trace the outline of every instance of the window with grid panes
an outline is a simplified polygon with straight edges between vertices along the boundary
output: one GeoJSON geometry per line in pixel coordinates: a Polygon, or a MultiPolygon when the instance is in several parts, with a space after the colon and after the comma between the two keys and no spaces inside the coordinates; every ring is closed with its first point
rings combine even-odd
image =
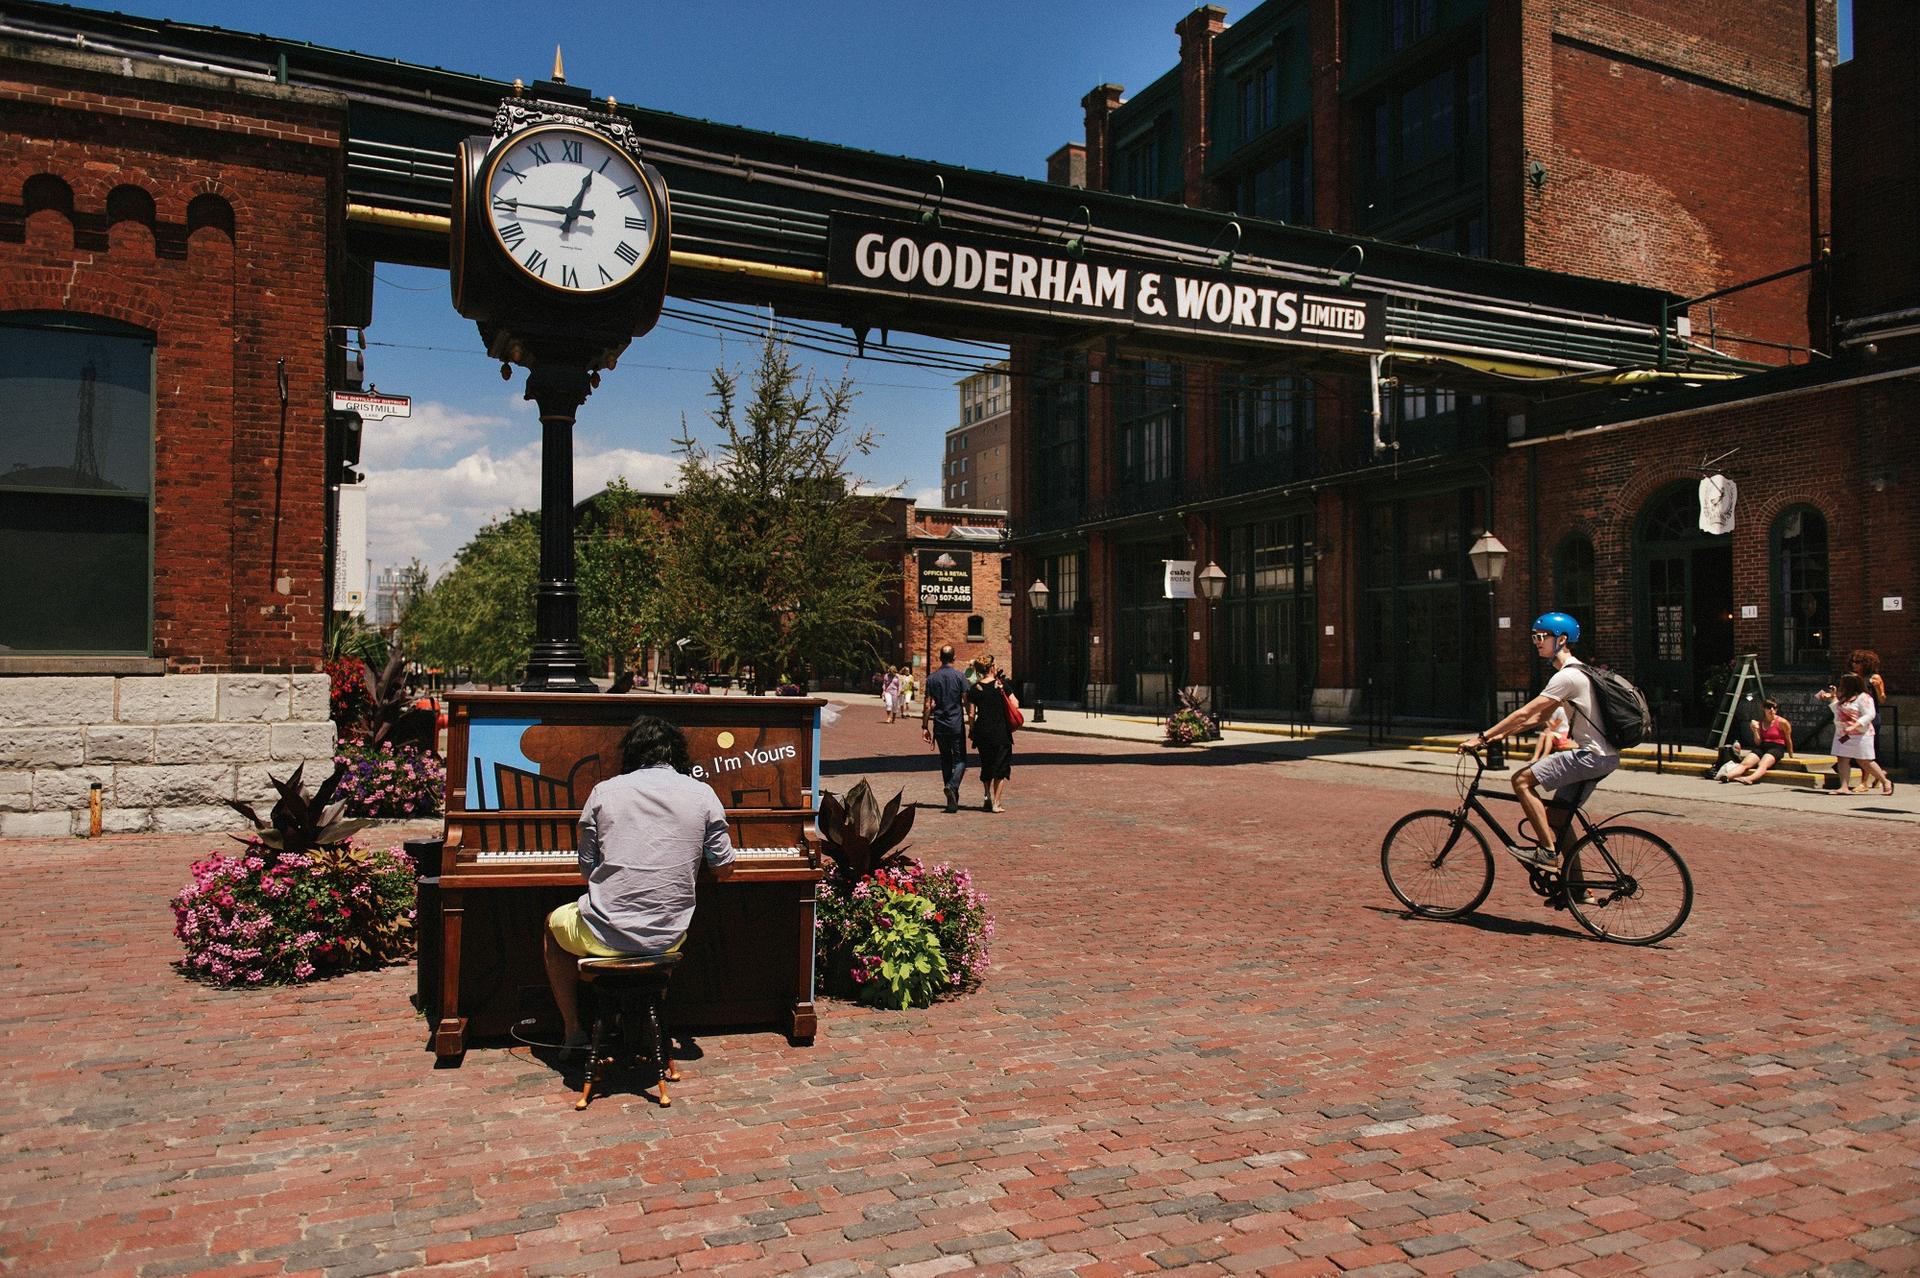
{"type": "Polygon", "coordinates": [[[1181,399],[1178,366],[1157,360],[1124,364],[1115,394],[1117,459],[1121,486],[1142,486],[1171,481],[1176,475],[1181,399]]]}
{"type": "Polygon", "coordinates": [[[1817,509],[1798,505],[1786,511],[1775,521],[1772,538],[1774,592],[1773,605],[1776,635],[1776,665],[1781,668],[1826,669],[1830,662],[1828,539],[1827,522],[1817,509]]]}
{"type": "Polygon", "coordinates": [[[1035,507],[1042,510],[1076,508],[1084,501],[1087,427],[1087,368],[1083,352],[1047,353],[1037,356],[1031,392],[1034,398],[1032,491],[1035,507]]]}
{"type": "Polygon", "coordinates": [[[18,313],[0,316],[0,652],[146,655],[151,649],[154,338],[124,324],[63,313],[18,313]]]}

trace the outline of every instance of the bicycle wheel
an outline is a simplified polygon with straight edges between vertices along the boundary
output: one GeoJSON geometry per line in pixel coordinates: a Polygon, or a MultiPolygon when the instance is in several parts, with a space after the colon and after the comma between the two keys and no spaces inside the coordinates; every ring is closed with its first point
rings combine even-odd
{"type": "Polygon", "coordinates": [[[1381,866],[1391,892],[1410,911],[1429,918],[1452,918],[1471,912],[1485,900],[1493,884],[1494,863],[1485,838],[1470,822],[1440,810],[1419,810],[1399,819],[1386,835],[1381,848],[1381,866]]]}
{"type": "Polygon", "coordinates": [[[1683,924],[1690,912],[1694,892],[1687,867],[1670,844],[1650,832],[1630,827],[1602,826],[1582,837],[1568,853],[1564,875],[1568,910],[1583,928],[1599,939],[1623,944],[1648,945],[1667,938],[1683,924]]]}

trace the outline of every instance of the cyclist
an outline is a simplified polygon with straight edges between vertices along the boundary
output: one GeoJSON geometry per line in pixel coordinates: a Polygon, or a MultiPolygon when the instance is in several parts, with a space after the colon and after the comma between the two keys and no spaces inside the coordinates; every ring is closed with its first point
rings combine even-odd
{"type": "Polygon", "coordinates": [[[1566,612],[1552,611],[1534,620],[1530,636],[1537,655],[1554,663],[1555,671],[1541,694],[1484,731],[1467,739],[1459,749],[1464,752],[1548,722],[1558,710],[1566,709],[1574,748],[1552,752],[1516,770],[1511,783],[1537,841],[1533,846],[1510,845],[1507,850],[1530,865],[1549,867],[1558,865],[1557,837],[1561,830],[1551,828],[1540,788],[1551,790],[1567,807],[1568,816],[1587,799],[1596,784],[1619,767],[1619,752],[1606,740],[1600,725],[1600,710],[1592,682],[1579,668],[1583,665],[1570,648],[1580,637],[1580,625],[1566,612]]]}

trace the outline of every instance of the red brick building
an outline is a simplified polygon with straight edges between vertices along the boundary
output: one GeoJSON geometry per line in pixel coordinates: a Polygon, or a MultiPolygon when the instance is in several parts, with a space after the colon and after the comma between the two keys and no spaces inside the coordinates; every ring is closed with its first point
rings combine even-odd
{"type": "Polygon", "coordinates": [[[43,462],[0,474],[0,484],[19,489],[37,471],[54,538],[33,526],[4,529],[5,597],[39,601],[0,623],[5,662],[37,661],[37,669],[100,669],[116,656],[179,672],[315,670],[325,621],[323,470],[328,300],[338,227],[329,227],[345,104],[307,90],[95,57],[44,55],[0,62],[0,125],[13,142],[0,157],[0,317],[15,343],[52,362],[42,371],[77,388],[89,355],[99,370],[90,421],[76,408],[59,414],[50,387],[36,386],[33,403],[48,408],[35,438],[48,463],[84,458],[69,482],[53,483],[43,462]],[[148,518],[101,514],[144,503],[148,518]],[[150,474],[132,443],[151,444],[150,474]],[[91,580],[110,588],[103,594],[74,588],[91,580]]]}
{"type": "MultiPolygon", "coordinates": [[[[1668,370],[1595,370],[1555,379],[1481,359],[1464,340],[1441,361],[1388,355],[1380,392],[1385,451],[1370,448],[1370,387],[1281,361],[1258,367],[1118,360],[1110,350],[1014,347],[1012,529],[1022,575],[1047,579],[1056,607],[1030,620],[1049,695],[1149,701],[1166,680],[1219,687],[1233,710],[1348,717],[1367,705],[1398,715],[1476,721],[1494,695],[1537,684],[1524,627],[1547,606],[1572,607],[1589,626],[1584,650],[1625,668],[1696,719],[1716,670],[1743,651],[1789,682],[1827,677],[1853,647],[1877,647],[1897,688],[1920,678],[1910,613],[1882,600],[1912,598],[1915,519],[1898,460],[1919,408],[1897,347],[1860,326],[1912,327],[1914,107],[1896,55],[1915,34],[1913,7],[1867,0],[1856,7],[1859,57],[1837,74],[1832,0],[1675,4],[1467,0],[1271,0],[1228,24],[1224,9],[1199,7],[1169,33],[1175,66],[1134,95],[1104,84],[1085,96],[1084,182],[1092,188],[1353,233],[1350,266],[1363,285],[1368,240],[1386,240],[1666,289],[1691,327],[1675,344],[1751,360],[1754,374],[1724,384],[1668,370]],[[1216,560],[1229,579],[1218,607],[1161,597],[1162,562],[1216,560]],[[1739,447],[1716,466],[1740,485],[1732,534],[1700,533],[1696,492],[1704,465],[1739,447]],[[1511,551],[1497,587],[1475,580],[1466,551],[1491,529],[1511,551]]],[[[1070,146],[1049,161],[1053,180],[1071,180],[1081,156],[1070,146]]]]}
{"type": "Polygon", "coordinates": [[[0,833],[66,832],[75,785],[104,784],[108,829],[225,822],[219,800],[266,793],[263,771],[332,752],[321,658],[326,602],[324,438],[330,293],[339,241],[337,189],[345,108],[338,96],[145,60],[0,46],[0,310],[0,736],[0,833]]]}

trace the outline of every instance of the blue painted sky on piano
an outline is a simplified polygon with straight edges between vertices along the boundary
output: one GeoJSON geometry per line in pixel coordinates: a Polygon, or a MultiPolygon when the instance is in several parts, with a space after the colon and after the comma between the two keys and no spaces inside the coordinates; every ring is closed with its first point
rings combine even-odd
{"type": "MultiPolygon", "coordinates": [[[[1103,81],[1141,89],[1178,61],[1174,25],[1197,0],[1082,0],[881,6],[837,0],[668,5],[601,0],[522,6],[359,0],[296,7],[235,0],[123,0],[94,7],[270,35],[509,80],[544,78],[560,44],[570,82],[645,107],[878,151],[1041,179],[1048,153],[1083,136],[1081,96],[1103,81]]],[[[412,420],[367,423],[362,458],[369,476],[368,554],[374,571],[417,557],[437,573],[481,524],[512,509],[538,507],[539,422],[522,395],[525,374],[503,383],[470,324],[452,311],[444,272],[384,265],[377,269],[374,323],[367,331],[366,374],[381,391],[413,396],[412,420]]],[[[636,341],[581,412],[576,437],[576,494],[585,496],[621,472],[639,488],[665,488],[678,466],[671,445],[684,417],[703,426],[711,371],[719,362],[738,366],[753,355],[752,340],[665,318],[653,333],[636,341]]],[[[936,501],[943,433],[958,421],[957,373],[821,356],[813,366],[824,379],[849,370],[862,390],[854,416],[881,436],[878,449],[859,464],[865,481],[936,501]]],[[[968,357],[995,358],[977,348],[945,347],[968,357]]]]}
{"type": "MultiPolygon", "coordinates": [[[[635,4],[628,0],[562,0],[533,7],[429,1],[337,0],[322,6],[263,5],[255,0],[119,0],[120,11],[273,35],[508,80],[542,78],[562,45],[570,82],[647,107],[867,149],[1040,178],[1049,153],[1084,134],[1080,98],[1099,82],[1141,89],[1177,63],[1175,24],[1198,0],[976,0],[972,3],[880,6],[843,0],[747,0],[701,5],[635,4]]],[[[381,266],[366,361],[369,382],[415,399],[412,420],[367,424],[363,459],[371,481],[367,552],[374,570],[417,557],[437,573],[479,525],[512,509],[538,506],[538,422],[522,395],[524,375],[503,383],[472,327],[450,307],[444,272],[381,266]]],[[[582,411],[576,438],[576,494],[587,495],[619,473],[640,488],[664,488],[677,467],[671,444],[684,418],[703,425],[711,369],[751,358],[751,341],[671,318],[635,344],[582,411]]],[[[860,464],[863,479],[926,500],[938,499],[943,432],[958,421],[957,374],[855,360],[849,369],[862,389],[855,418],[880,433],[880,447],[860,464]]],[[[1840,0],[1842,59],[1850,55],[1850,0],[1840,0]]],[[[834,378],[850,366],[835,357],[814,364],[821,377],[834,378]]],[[[1254,6],[1230,6],[1230,19],[1254,6]]]]}

